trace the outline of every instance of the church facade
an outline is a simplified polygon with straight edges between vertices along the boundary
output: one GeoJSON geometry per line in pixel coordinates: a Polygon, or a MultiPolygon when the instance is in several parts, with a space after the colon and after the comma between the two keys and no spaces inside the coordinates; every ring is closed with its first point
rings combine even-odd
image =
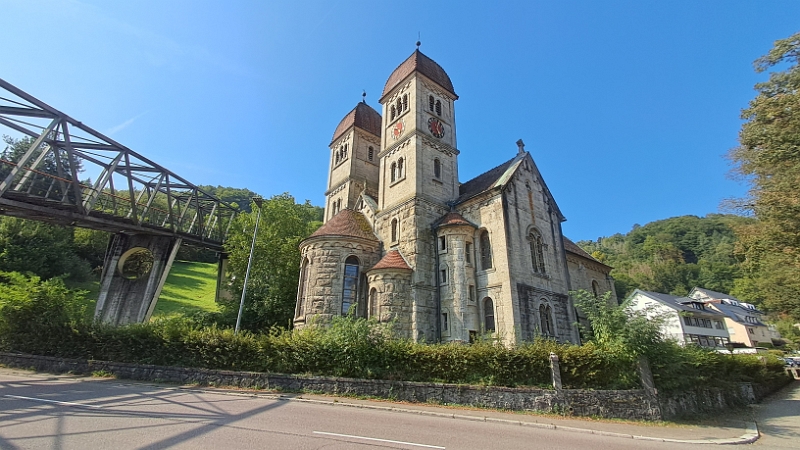
{"type": "Polygon", "coordinates": [[[569,295],[570,290],[585,289],[598,295],[614,289],[608,268],[563,236],[561,224],[565,219],[521,139],[508,161],[464,183],[459,182],[455,115],[454,104],[458,99],[451,80],[441,66],[417,50],[391,73],[380,98],[380,113],[362,101],[339,122],[330,145],[330,164],[324,225],[300,244],[302,258],[294,324],[296,328],[325,323],[335,316],[350,314],[392,323],[402,336],[425,342],[451,341],[468,342],[486,333],[508,344],[544,337],[564,342],[580,343],[577,323],[582,320],[569,295]]]}

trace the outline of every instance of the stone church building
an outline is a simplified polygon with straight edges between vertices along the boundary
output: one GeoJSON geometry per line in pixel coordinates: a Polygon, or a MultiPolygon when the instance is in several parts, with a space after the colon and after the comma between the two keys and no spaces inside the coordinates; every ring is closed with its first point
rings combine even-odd
{"type": "Polygon", "coordinates": [[[349,314],[394,322],[399,333],[419,341],[470,341],[487,332],[508,344],[541,336],[564,342],[581,342],[576,324],[580,318],[568,291],[583,288],[598,295],[614,289],[609,267],[591,257],[561,233],[564,217],[530,154],[521,140],[509,148],[512,159],[468,181],[459,182],[454,102],[459,98],[449,77],[442,67],[417,49],[391,73],[380,98],[380,113],[362,101],[343,118],[333,133],[324,225],[300,244],[302,257],[294,327],[329,321],[332,317],[349,314]]]}

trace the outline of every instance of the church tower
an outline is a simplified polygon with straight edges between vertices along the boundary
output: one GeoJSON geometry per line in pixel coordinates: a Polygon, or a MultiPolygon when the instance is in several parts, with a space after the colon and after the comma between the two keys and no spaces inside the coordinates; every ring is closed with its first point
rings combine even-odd
{"type": "Polygon", "coordinates": [[[458,98],[449,77],[441,66],[417,49],[393,71],[385,85],[380,101],[383,113],[381,143],[379,185],[375,231],[383,243],[385,251],[398,251],[411,269],[407,309],[412,317],[407,335],[417,340],[434,341],[440,339],[442,326],[439,322],[440,302],[437,239],[433,227],[451,208],[458,196],[459,191],[454,103],[458,98]]]}
{"type": "Polygon", "coordinates": [[[331,156],[324,220],[326,222],[342,210],[354,208],[361,193],[365,193],[374,197],[378,195],[379,173],[379,155],[381,147],[381,115],[367,104],[364,100],[348,113],[337,126],[330,144],[331,156]]]}

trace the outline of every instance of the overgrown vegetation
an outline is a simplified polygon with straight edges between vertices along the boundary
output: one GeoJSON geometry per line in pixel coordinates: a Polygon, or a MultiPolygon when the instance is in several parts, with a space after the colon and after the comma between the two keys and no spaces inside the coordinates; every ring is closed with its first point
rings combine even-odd
{"type": "Polygon", "coordinates": [[[550,386],[549,353],[556,353],[560,357],[563,385],[568,388],[615,389],[636,388],[640,384],[634,370],[635,355],[642,353],[651,358],[657,385],[664,392],[694,387],[701,383],[743,381],[769,382],[778,378],[783,369],[772,360],[766,365],[750,355],[731,356],[715,354],[698,348],[682,348],[652,337],[643,339],[636,330],[640,326],[624,320],[617,309],[603,310],[598,303],[596,310],[609,324],[595,328],[595,341],[582,346],[566,345],[543,339],[509,348],[486,338],[472,345],[452,344],[423,344],[395,338],[389,325],[347,317],[334,320],[330,327],[289,331],[277,328],[262,334],[246,332],[234,335],[231,329],[208,326],[184,317],[163,317],[146,324],[113,328],[86,321],[79,294],[66,289],[60,279],[45,281],[16,274],[2,273],[0,297],[0,350],[23,352],[51,356],[100,359],[134,363],[366,378],[477,384],[504,386],[550,386]],[[627,335],[618,333],[620,328],[629,329],[627,335]]]}

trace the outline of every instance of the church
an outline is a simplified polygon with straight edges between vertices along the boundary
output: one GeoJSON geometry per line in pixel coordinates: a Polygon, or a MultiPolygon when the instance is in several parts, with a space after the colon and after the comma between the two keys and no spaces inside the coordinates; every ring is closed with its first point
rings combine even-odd
{"type": "Polygon", "coordinates": [[[427,342],[469,342],[486,335],[509,345],[541,337],[580,344],[578,322],[583,320],[568,291],[583,289],[598,295],[614,290],[611,268],[596,260],[562,235],[562,224],[566,219],[521,139],[515,145],[498,144],[497,152],[509,147],[510,160],[470,180],[459,182],[454,101],[459,99],[449,76],[440,65],[419,51],[419,47],[390,74],[380,98],[381,113],[361,101],[337,125],[330,144],[330,165],[323,226],[300,244],[301,264],[294,324],[296,328],[329,322],[334,316],[351,315],[393,323],[400,336],[427,342]]]}

